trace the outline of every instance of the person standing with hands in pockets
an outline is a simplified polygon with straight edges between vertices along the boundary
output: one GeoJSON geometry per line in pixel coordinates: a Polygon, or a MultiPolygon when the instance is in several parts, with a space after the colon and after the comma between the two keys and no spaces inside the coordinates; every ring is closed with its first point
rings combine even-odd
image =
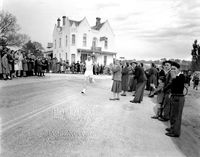
{"type": "Polygon", "coordinates": [[[164,88],[164,92],[169,89],[171,89],[170,104],[170,128],[166,128],[167,133],[166,134],[167,136],[174,137],[179,137],[181,133],[181,125],[182,115],[185,99],[184,94],[184,90],[185,76],[181,73],[179,64],[175,62],[172,62],[171,73],[172,80],[170,84],[166,87],[164,88]]]}
{"type": "Polygon", "coordinates": [[[113,93],[113,98],[110,98],[110,100],[120,100],[119,95],[120,92],[122,91],[121,86],[121,85],[122,69],[120,65],[120,62],[118,60],[114,60],[114,64],[112,64],[111,63],[110,68],[112,72],[112,76],[113,74],[112,78],[113,82],[111,90],[113,93]]]}

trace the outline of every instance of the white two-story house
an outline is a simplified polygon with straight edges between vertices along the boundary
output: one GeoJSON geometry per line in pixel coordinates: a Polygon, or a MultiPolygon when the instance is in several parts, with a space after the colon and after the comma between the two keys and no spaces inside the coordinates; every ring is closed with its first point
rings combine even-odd
{"type": "Polygon", "coordinates": [[[96,25],[91,27],[88,22],[86,18],[84,18],[80,21],[76,21],[72,20],[65,16],[63,16],[62,19],[62,27],[60,18],[57,19],[57,23],[54,28],[53,33],[53,57],[67,61],[71,64],[71,63],[79,61],[80,62],[84,62],[87,58],[88,54],[89,55],[93,56],[96,62],[103,65],[107,65],[113,62],[113,58],[117,57],[116,56],[116,52],[114,42],[115,36],[111,27],[108,21],[101,23],[101,19],[97,17],[96,20],[96,25]]]}

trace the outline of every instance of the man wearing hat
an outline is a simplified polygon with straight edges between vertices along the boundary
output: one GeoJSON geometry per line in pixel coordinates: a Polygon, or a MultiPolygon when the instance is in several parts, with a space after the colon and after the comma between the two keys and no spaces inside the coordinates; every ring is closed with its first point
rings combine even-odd
{"type": "MultiPolygon", "coordinates": [[[[159,117],[158,120],[163,121],[168,121],[170,117],[170,97],[169,99],[170,93],[170,88],[169,90],[165,90],[164,93],[163,102],[161,104],[161,112],[159,117]]],[[[171,81],[172,81],[171,72],[171,65],[172,63],[169,59],[168,61],[164,61],[163,64],[164,68],[165,78],[164,88],[165,88],[170,85],[171,81]]]]}
{"type": "Polygon", "coordinates": [[[172,81],[165,89],[164,87],[164,91],[171,89],[170,106],[170,128],[167,128],[166,131],[167,131],[166,135],[172,137],[179,137],[181,133],[181,123],[183,108],[185,100],[185,98],[183,92],[184,90],[185,76],[181,73],[179,64],[175,62],[172,62],[171,73],[172,81]]]}

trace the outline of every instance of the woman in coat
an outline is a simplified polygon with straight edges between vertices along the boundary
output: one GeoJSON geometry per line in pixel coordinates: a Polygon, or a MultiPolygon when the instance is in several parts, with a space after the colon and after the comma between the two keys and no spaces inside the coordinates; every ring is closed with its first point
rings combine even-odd
{"type": "Polygon", "coordinates": [[[122,69],[118,60],[115,60],[114,63],[114,65],[111,64],[110,68],[112,72],[113,76],[112,78],[113,82],[111,90],[113,93],[113,98],[110,98],[110,100],[120,100],[119,95],[119,94],[121,91],[121,85],[122,69]]]}
{"type": "Polygon", "coordinates": [[[121,96],[126,96],[126,92],[128,91],[128,85],[129,71],[129,67],[128,69],[129,64],[125,62],[123,67],[122,70],[122,80],[121,85],[122,83],[122,88],[123,94],[122,92],[121,96]]]}
{"type": "Polygon", "coordinates": [[[7,80],[10,74],[9,63],[8,64],[7,54],[5,53],[3,53],[2,60],[2,68],[3,76],[4,80],[7,80]]]}
{"type": "Polygon", "coordinates": [[[153,64],[152,62],[151,67],[149,70],[149,79],[150,87],[150,91],[149,95],[151,95],[151,92],[157,87],[158,79],[157,81],[158,72],[154,63],[153,64]]]}
{"type": "Polygon", "coordinates": [[[27,57],[25,55],[22,61],[23,69],[23,76],[26,77],[28,72],[28,64],[27,57]]]}

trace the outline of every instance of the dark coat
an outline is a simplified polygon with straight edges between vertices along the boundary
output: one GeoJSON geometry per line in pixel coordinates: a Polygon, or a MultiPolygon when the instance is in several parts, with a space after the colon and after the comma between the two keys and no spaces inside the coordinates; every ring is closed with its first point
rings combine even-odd
{"type": "Polygon", "coordinates": [[[11,54],[8,54],[7,57],[9,65],[9,67],[10,71],[14,71],[14,60],[11,54]]]}
{"type": "Polygon", "coordinates": [[[2,74],[2,59],[1,54],[2,56],[2,50],[0,50],[0,74],[2,74]]]}
{"type": "Polygon", "coordinates": [[[167,72],[165,77],[166,79],[165,78],[164,88],[169,89],[164,91],[166,92],[163,93],[170,93],[170,88],[167,87],[170,86],[172,81],[172,78],[170,70],[169,72],[167,72]]]}
{"type": "Polygon", "coordinates": [[[138,65],[135,69],[135,76],[134,77],[137,81],[137,83],[143,82],[147,80],[147,78],[143,68],[139,66],[138,65]]]}
{"type": "Polygon", "coordinates": [[[1,53],[0,56],[0,74],[2,74],[2,62],[1,53]]]}
{"type": "Polygon", "coordinates": [[[25,57],[22,61],[23,69],[23,71],[28,71],[28,66],[27,59],[25,57]]]}
{"type": "Polygon", "coordinates": [[[9,74],[10,72],[9,65],[7,57],[7,55],[4,55],[2,58],[2,70],[3,74],[9,74]]]}
{"type": "Polygon", "coordinates": [[[31,58],[29,58],[27,59],[28,71],[33,71],[34,67],[34,60],[31,58]]]}
{"type": "Polygon", "coordinates": [[[158,76],[157,78],[158,72],[156,68],[153,67],[149,69],[149,83],[151,84],[155,84],[153,85],[157,86],[158,79],[157,81],[158,76]]]}

